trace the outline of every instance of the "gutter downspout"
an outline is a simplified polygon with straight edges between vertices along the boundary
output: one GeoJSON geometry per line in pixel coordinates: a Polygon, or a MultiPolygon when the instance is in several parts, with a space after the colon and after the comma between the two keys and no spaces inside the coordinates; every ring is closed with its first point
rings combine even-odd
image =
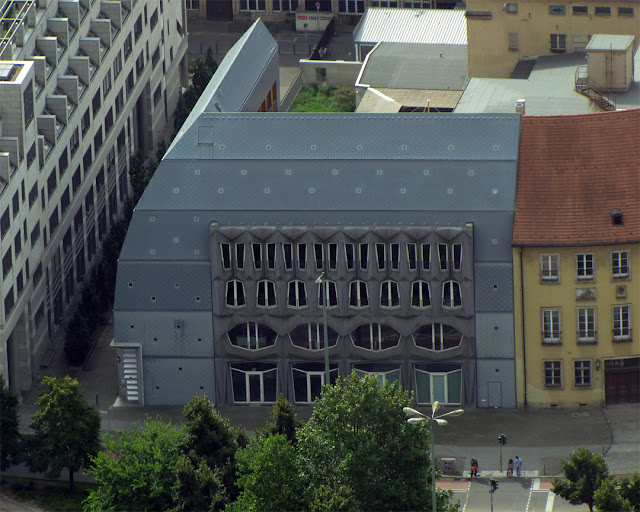
{"type": "Polygon", "coordinates": [[[526,409],[528,405],[527,398],[527,376],[526,353],[525,330],[525,298],[524,287],[523,264],[523,247],[520,247],[520,272],[521,294],[521,327],[523,358],[523,368],[524,376],[523,374],[524,396],[524,406],[526,409]]]}

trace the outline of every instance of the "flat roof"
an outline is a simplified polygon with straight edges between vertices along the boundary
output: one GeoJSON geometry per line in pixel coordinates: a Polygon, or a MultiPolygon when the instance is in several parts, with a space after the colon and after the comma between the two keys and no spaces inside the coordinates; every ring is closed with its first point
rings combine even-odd
{"type": "Polygon", "coordinates": [[[467,45],[467,28],[464,10],[384,8],[368,8],[354,30],[353,37],[354,43],[373,43],[384,42],[467,45]]]}
{"type": "Polygon", "coordinates": [[[598,34],[594,34],[591,38],[586,47],[587,51],[602,51],[606,50],[625,51],[633,44],[635,37],[632,35],[620,35],[598,34]]]}

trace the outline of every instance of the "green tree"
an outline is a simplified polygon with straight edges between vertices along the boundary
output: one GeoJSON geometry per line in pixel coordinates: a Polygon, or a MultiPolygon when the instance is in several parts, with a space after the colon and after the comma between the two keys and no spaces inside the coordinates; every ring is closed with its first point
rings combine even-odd
{"type": "Polygon", "coordinates": [[[130,159],[129,173],[132,190],[133,201],[136,205],[143,193],[147,184],[146,175],[145,157],[142,151],[138,150],[130,159]]]}
{"type": "Polygon", "coordinates": [[[176,468],[181,455],[181,446],[184,441],[184,434],[182,430],[160,420],[147,418],[142,428],[136,423],[129,431],[118,431],[116,436],[107,435],[104,449],[91,458],[91,467],[86,471],[100,486],[91,492],[83,504],[86,510],[112,510],[145,511],[168,510],[173,504],[172,490],[176,480],[176,468]]]}
{"type": "Polygon", "coordinates": [[[174,507],[169,512],[212,511],[224,510],[228,499],[219,469],[212,470],[202,458],[196,466],[188,456],[182,454],[176,466],[176,481],[173,488],[174,507]]]}
{"type": "Polygon", "coordinates": [[[302,421],[298,419],[293,404],[288,401],[282,393],[276,401],[271,411],[265,427],[260,433],[264,437],[277,434],[284,435],[294,446],[297,442],[296,435],[296,431],[304,425],[302,421]]]}
{"type": "Polygon", "coordinates": [[[179,97],[174,115],[174,138],[176,134],[177,134],[189,115],[190,111],[187,107],[185,95],[181,94],[179,97]]]}
{"type": "Polygon", "coordinates": [[[77,310],[67,325],[65,331],[65,340],[64,351],[67,362],[73,365],[79,365],[83,362],[89,351],[90,346],[89,341],[91,331],[84,315],[77,310]]]}
{"type": "Polygon", "coordinates": [[[571,455],[568,460],[563,459],[561,466],[565,479],[555,479],[553,484],[552,491],[574,505],[586,503],[589,507],[590,511],[593,511],[594,501],[594,495],[601,483],[608,478],[608,469],[605,460],[601,455],[593,453],[585,447],[582,447],[577,450],[572,451],[571,455]]]}
{"type": "Polygon", "coordinates": [[[627,477],[622,478],[620,482],[619,493],[620,491],[621,496],[629,501],[631,508],[634,512],[640,512],[640,472],[635,472],[631,480],[627,477]]]}
{"type": "Polygon", "coordinates": [[[232,509],[239,512],[248,511],[256,512],[263,511],[288,510],[306,510],[306,500],[304,499],[305,487],[298,471],[298,466],[294,447],[285,436],[277,434],[259,437],[237,453],[238,467],[238,479],[237,484],[241,491],[237,500],[233,505],[232,509]]]}
{"type": "Polygon", "coordinates": [[[594,504],[597,510],[601,512],[631,512],[632,510],[629,501],[621,496],[618,486],[614,480],[610,478],[605,478],[600,484],[594,495],[594,504]]]}
{"type": "MultiPolygon", "coordinates": [[[[325,386],[322,397],[317,402],[310,420],[299,432],[298,447],[301,459],[300,468],[312,492],[323,487],[336,490],[341,484],[352,490],[359,508],[363,510],[419,510],[430,506],[430,459],[428,455],[428,437],[424,426],[408,425],[402,408],[411,404],[410,394],[397,385],[380,385],[375,377],[359,378],[353,372],[347,379],[338,379],[334,387],[325,386]]],[[[438,510],[447,510],[451,508],[449,501],[451,493],[439,492],[438,510]]]]}
{"type": "Polygon", "coordinates": [[[96,454],[101,449],[100,434],[101,419],[98,410],[87,403],[82,394],[77,380],[67,376],[60,379],[49,377],[43,377],[44,390],[36,402],[38,409],[34,415],[31,427],[33,434],[28,435],[26,439],[27,450],[26,457],[27,464],[32,472],[44,472],[48,478],[58,478],[65,467],[69,472],[69,489],[73,490],[74,474],[88,464],[90,457],[96,454]]]}
{"type": "Polygon", "coordinates": [[[4,376],[0,374],[0,470],[4,471],[14,464],[19,463],[21,452],[21,436],[19,430],[19,398],[17,393],[9,388],[6,384],[4,376]]]}
{"type": "Polygon", "coordinates": [[[351,488],[345,485],[334,482],[332,486],[324,485],[313,489],[308,508],[312,512],[356,512],[360,510],[359,505],[354,492],[351,488]]]}
{"type": "Polygon", "coordinates": [[[237,489],[235,485],[235,455],[238,448],[238,442],[239,432],[224,418],[217,411],[214,404],[205,396],[196,395],[184,406],[183,413],[185,420],[183,424],[185,439],[183,446],[183,451],[197,466],[201,458],[213,470],[219,470],[228,496],[232,501],[237,495],[237,489]]]}

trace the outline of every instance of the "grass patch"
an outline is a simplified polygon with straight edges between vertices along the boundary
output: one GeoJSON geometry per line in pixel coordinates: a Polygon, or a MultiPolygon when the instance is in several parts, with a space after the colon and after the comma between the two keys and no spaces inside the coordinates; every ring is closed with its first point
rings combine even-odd
{"type": "Polygon", "coordinates": [[[327,84],[320,86],[314,83],[312,84],[303,86],[290,107],[288,112],[354,112],[356,107],[355,102],[355,95],[353,87],[345,87],[337,88],[327,84]]]}
{"type": "Polygon", "coordinates": [[[7,495],[17,500],[33,502],[39,507],[45,510],[60,512],[83,512],[82,502],[88,495],[90,491],[96,488],[96,485],[76,482],[74,486],[74,491],[70,492],[68,488],[68,482],[49,481],[15,477],[3,477],[2,482],[2,492],[7,495]]]}

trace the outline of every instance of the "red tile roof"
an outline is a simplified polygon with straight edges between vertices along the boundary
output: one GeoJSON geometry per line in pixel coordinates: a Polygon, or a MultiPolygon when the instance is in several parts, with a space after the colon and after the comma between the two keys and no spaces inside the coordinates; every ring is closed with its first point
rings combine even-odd
{"type": "Polygon", "coordinates": [[[640,109],[623,111],[561,116],[524,116],[522,120],[513,240],[514,246],[566,246],[622,244],[640,241],[640,109]],[[611,212],[614,208],[622,211],[624,225],[613,226],[611,212]]]}

